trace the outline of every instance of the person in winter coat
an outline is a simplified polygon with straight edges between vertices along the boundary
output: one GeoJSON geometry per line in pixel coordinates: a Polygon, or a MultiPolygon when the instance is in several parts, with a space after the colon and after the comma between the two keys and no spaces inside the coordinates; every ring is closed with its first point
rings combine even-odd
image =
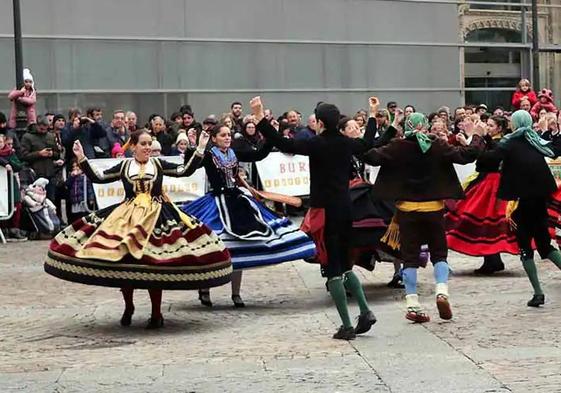
{"type": "Polygon", "coordinates": [[[23,71],[24,86],[20,89],[14,89],[9,93],[8,98],[12,102],[11,107],[8,124],[8,128],[16,128],[17,104],[22,104],[25,108],[27,116],[27,124],[30,125],[36,123],[37,118],[36,109],[36,101],[37,95],[35,90],[33,77],[29,69],[25,68],[23,71]]]}
{"type": "MultiPolygon", "coordinates": [[[[0,134],[0,166],[4,166],[11,176],[9,176],[13,190],[13,200],[14,212],[10,220],[8,220],[3,228],[7,228],[6,233],[8,240],[17,241],[22,241],[27,240],[25,233],[20,230],[21,214],[22,205],[18,179],[15,173],[19,172],[23,168],[23,164],[19,160],[15,153],[13,146],[13,138],[0,134]]],[[[8,198],[8,203],[11,204],[11,194],[8,198]]]]}
{"type": "Polygon", "coordinates": [[[528,100],[532,106],[537,103],[538,99],[535,93],[532,89],[529,79],[521,79],[518,84],[517,89],[512,97],[512,105],[515,110],[521,109],[521,101],[524,99],[528,100]]]}
{"type": "Polygon", "coordinates": [[[21,145],[18,137],[15,131],[7,127],[7,119],[4,113],[0,112],[0,135],[2,135],[6,137],[12,138],[13,142],[13,147],[17,156],[20,157],[21,153],[21,145]]]}
{"type": "MultiPolygon", "coordinates": [[[[48,122],[47,117],[39,116],[37,124],[31,127],[30,131],[24,135],[21,142],[22,148],[22,160],[26,161],[35,172],[36,176],[46,178],[48,181],[53,179],[57,170],[57,163],[60,159],[60,151],[57,145],[54,134],[48,132],[48,122]]],[[[55,193],[54,182],[50,182],[47,188],[48,198],[52,201],[55,197],[55,193]]]]}
{"type": "Polygon", "coordinates": [[[530,112],[534,120],[538,120],[540,111],[544,109],[548,112],[555,113],[559,112],[553,102],[553,94],[551,90],[545,88],[540,91],[538,95],[539,101],[534,104],[530,112]]]}

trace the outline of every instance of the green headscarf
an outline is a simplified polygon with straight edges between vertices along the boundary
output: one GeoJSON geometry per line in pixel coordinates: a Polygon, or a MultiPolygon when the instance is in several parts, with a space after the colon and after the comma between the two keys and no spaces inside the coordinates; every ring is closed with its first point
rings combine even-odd
{"type": "Polygon", "coordinates": [[[405,138],[411,138],[415,137],[423,153],[426,153],[431,147],[432,141],[428,135],[422,132],[419,132],[418,127],[421,126],[426,129],[428,126],[428,120],[424,114],[416,112],[408,116],[405,122],[405,138]]]}
{"type": "Polygon", "coordinates": [[[512,115],[511,119],[514,132],[505,136],[499,144],[504,145],[510,140],[515,138],[524,137],[530,144],[533,147],[543,155],[552,158],[556,156],[552,149],[548,146],[552,143],[543,139],[532,129],[533,121],[531,116],[526,110],[518,110],[512,115]]]}

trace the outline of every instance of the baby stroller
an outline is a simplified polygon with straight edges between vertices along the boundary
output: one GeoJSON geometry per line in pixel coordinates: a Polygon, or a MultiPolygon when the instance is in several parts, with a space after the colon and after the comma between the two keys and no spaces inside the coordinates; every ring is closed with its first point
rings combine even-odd
{"type": "Polygon", "coordinates": [[[25,168],[20,173],[20,190],[22,194],[23,206],[21,227],[30,233],[29,238],[33,240],[44,240],[51,239],[60,229],[60,221],[56,215],[56,209],[51,201],[46,196],[45,188],[49,180],[42,178],[36,178],[35,172],[29,168],[25,168]]]}

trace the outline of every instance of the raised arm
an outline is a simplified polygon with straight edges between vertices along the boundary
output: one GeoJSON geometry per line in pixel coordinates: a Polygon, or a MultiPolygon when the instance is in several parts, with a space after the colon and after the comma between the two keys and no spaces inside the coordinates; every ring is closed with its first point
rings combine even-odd
{"type": "MultiPolygon", "coordinates": [[[[184,163],[178,164],[172,163],[166,160],[158,159],[161,165],[164,175],[172,177],[186,177],[192,175],[195,171],[201,167],[204,157],[204,151],[200,153],[196,151],[192,151],[192,154],[189,154],[189,158],[184,163]]],[[[187,151],[185,155],[187,158],[187,151]]]]}
{"type": "Polygon", "coordinates": [[[120,180],[120,175],[122,167],[125,161],[122,161],[118,164],[106,170],[101,173],[95,168],[91,166],[88,159],[84,156],[79,162],[79,166],[92,183],[101,183],[99,184],[109,183],[120,180]]]}
{"type": "MultiPolygon", "coordinates": [[[[281,151],[287,153],[305,155],[310,155],[311,147],[312,145],[309,140],[295,140],[281,137],[271,124],[264,117],[257,125],[257,131],[262,133],[266,139],[268,144],[277,147],[281,151]]],[[[238,157],[242,162],[242,159],[238,157]]]]}
{"type": "Polygon", "coordinates": [[[308,140],[299,140],[289,139],[281,137],[271,124],[264,118],[264,107],[260,97],[258,96],[250,100],[250,106],[254,117],[258,123],[256,127],[258,132],[260,132],[266,139],[268,144],[270,144],[276,147],[281,151],[287,153],[305,155],[310,155],[311,146],[314,145],[308,140]]]}
{"type": "Polygon", "coordinates": [[[257,150],[238,150],[234,149],[237,159],[241,162],[255,162],[260,161],[267,157],[273,148],[274,146],[268,139],[267,142],[257,150]]]}
{"type": "Polygon", "coordinates": [[[476,160],[482,153],[484,151],[485,143],[483,139],[480,135],[475,134],[472,137],[471,143],[467,146],[454,146],[450,145],[446,142],[442,142],[446,149],[444,155],[447,159],[454,163],[461,164],[465,164],[470,163],[476,160]]]}
{"type": "Polygon", "coordinates": [[[196,150],[187,150],[184,155],[184,163],[180,164],[171,163],[160,159],[159,161],[162,167],[163,174],[172,177],[184,177],[192,175],[197,169],[201,167],[205,156],[205,149],[210,137],[208,133],[202,131],[199,137],[199,142],[196,150]]]}
{"type": "Polygon", "coordinates": [[[97,169],[93,168],[84,154],[82,145],[79,141],[75,141],[73,147],[73,151],[78,161],[80,167],[83,171],[86,176],[90,179],[92,183],[110,183],[119,180],[121,171],[124,161],[121,162],[113,167],[106,170],[102,173],[98,172],[97,169]]]}

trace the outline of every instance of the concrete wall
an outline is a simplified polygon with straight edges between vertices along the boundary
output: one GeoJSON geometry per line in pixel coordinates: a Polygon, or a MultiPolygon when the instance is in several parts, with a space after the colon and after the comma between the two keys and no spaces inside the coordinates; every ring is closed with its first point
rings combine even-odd
{"type": "MultiPolygon", "coordinates": [[[[453,46],[402,46],[397,43],[455,43],[458,36],[457,9],[455,5],[366,0],[161,0],[23,0],[24,65],[32,69],[40,96],[39,109],[61,110],[76,105],[84,107],[95,103],[109,110],[119,107],[136,110],[146,115],[155,112],[169,113],[185,102],[192,104],[199,117],[211,112],[225,111],[233,99],[245,100],[261,91],[268,104],[278,112],[293,106],[309,112],[318,100],[333,101],[349,112],[366,106],[366,99],[372,91],[383,99],[396,99],[401,103],[413,103],[421,109],[429,109],[445,103],[453,106],[460,103],[460,82],[459,49],[453,46]]],[[[0,91],[8,91],[14,84],[11,0],[0,0],[0,70],[0,91]]],[[[5,110],[10,103],[2,96],[0,109],[5,110]]]]}

